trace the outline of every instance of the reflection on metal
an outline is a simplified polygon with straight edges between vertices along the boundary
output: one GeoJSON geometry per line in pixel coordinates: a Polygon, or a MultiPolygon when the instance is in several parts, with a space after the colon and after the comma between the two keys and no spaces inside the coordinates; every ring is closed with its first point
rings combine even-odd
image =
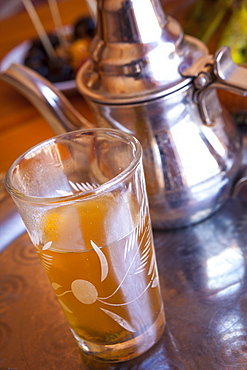
{"type": "Polygon", "coordinates": [[[237,292],[240,288],[244,277],[245,271],[245,259],[243,254],[238,246],[231,245],[225,249],[218,254],[209,258],[206,262],[206,270],[208,282],[207,284],[210,291],[214,291],[216,296],[221,297],[228,296],[237,292]]]}
{"type": "Polygon", "coordinates": [[[212,177],[217,175],[219,170],[219,165],[216,159],[212,156],[210,151],[208,147],[202,139],[201,141],[200,131],[196,125],[192,121],[188,121],[174,126],[171,129],[171,134],[173,138],[174,142],[176,142],[176,148],[173,150],[177,152],[178,160],[181,164],[181,172],[184,176],[186,183],[191,188],[199,183],[207,180],[210,176],[212,177]],[[193,138],[193,144],[194,152],[188,150],[187,144],[192,136],[193,138]],[[199,155],[195,155],[195,153],[199,153],[199,155]]]}

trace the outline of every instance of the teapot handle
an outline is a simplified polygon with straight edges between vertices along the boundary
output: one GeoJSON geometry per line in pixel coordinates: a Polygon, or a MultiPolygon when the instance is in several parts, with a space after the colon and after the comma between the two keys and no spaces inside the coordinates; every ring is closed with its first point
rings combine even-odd
{"type": "Polygon", "coordinates": [[[246,174],[237,181],[234,185],[231,192],[231,196],[234,198],[236,197],[245,186],[247,186],[247,170],[245,170],[246,174]]]}
{"type": "Polygon", "coordinates": [[[236,182],[233,185],[231,190],[231,194],[230,194],[232,198],[233,198],[237,197],[242,190],[243,188],[247,187],[247,164],[245,163],[244,163],[242,168],[240,172],[240,175],[236,182]]]}
{"type": "Polygon", "coordinates": [[[34,104],[50,125],[56,135],[70,131],[83,128],[90,128],[94,125],[80,114],[71,104],[63,94],[59,91],[47,80],[27,67],[19,64],[12,64],[1,74],[1,78],[13,86],[31,102],[34,104]]]}
{"type": "Polygon", "coordinates": [[[217,51],[214,57],[212,55],[208,55],[198,61],[199,62],[181,73],[185,77],[194,77],[193,83],[195,88],[193,99],[198,105],[202,120],[206,125],[210,125],[213,123],[211,118],[210,118],[206,104],[207,96],[212,89],[219,89],[226,90],[239,95],[247,96],[247,69],[236,64],[232,59],[229,47],[224,46],[217,51]]]}

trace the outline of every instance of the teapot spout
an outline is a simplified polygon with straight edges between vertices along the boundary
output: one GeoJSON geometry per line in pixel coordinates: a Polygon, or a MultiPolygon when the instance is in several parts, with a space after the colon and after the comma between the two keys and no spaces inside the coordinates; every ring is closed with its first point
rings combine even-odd
{"type": "Polygon", "coordinates": [[[85,128],[91,128],[93,124],[84,117],[75,109],[64,95],[59,91],[47,80],[29,68],[19,64],[11,64],[1,75],[2,79],[14,87],[32,103],[47,121],[56,135],[70,131],[85,128]]]}

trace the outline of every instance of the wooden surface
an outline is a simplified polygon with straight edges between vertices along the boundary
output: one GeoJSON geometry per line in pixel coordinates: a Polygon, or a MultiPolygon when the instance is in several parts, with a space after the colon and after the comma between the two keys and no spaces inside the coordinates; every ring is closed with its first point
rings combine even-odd
{"type": "MultiPolygon", "coordinates": [[[[0,173],[5,172],[14,160],[25,151],[37,143],[55,135],[45,120],[40,115],[34,107],[12,87],[0,79],[0,173]]],[[[37,34],[35,29],[26,11],[24,11],[14,16],[0,21],[0,60],[13,48],[25,40],[36,38],[37,34]]],[[[59,7],[62,19],[64,24],[73,24],[80,15],[87,14],[88,12],[83,0],[66,0],[59,3],[59,7]]],[[[54,29],[47,2],[37,8],[38,13],[46,30],[50,31],[54,29]]],[[[89,118],[90,114],[82,98],[76,92],[69,97],[70,101],[89,118]]]]}

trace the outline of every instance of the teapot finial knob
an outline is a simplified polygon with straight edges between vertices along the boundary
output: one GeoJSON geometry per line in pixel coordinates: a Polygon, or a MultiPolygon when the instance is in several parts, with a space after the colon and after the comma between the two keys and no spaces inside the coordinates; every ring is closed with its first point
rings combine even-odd
{"type": "Polygon", "coordinates": [[[89,61],[83,65],[76,77],[78,88],[82,94],[92,100],[104,103],[117,104],[133,103],[149,100],[177,90],[188,83],[188,78],[184,78],[180,72],[180,65],[189,66],[204,55],[208,54],[208,50],[204,44],[193,37],[185,36],[179,23],[174,19],[166,15],[159,1],[141,0],[99,0],[97,4],[97,34],[92,43],[89,61]]]}

